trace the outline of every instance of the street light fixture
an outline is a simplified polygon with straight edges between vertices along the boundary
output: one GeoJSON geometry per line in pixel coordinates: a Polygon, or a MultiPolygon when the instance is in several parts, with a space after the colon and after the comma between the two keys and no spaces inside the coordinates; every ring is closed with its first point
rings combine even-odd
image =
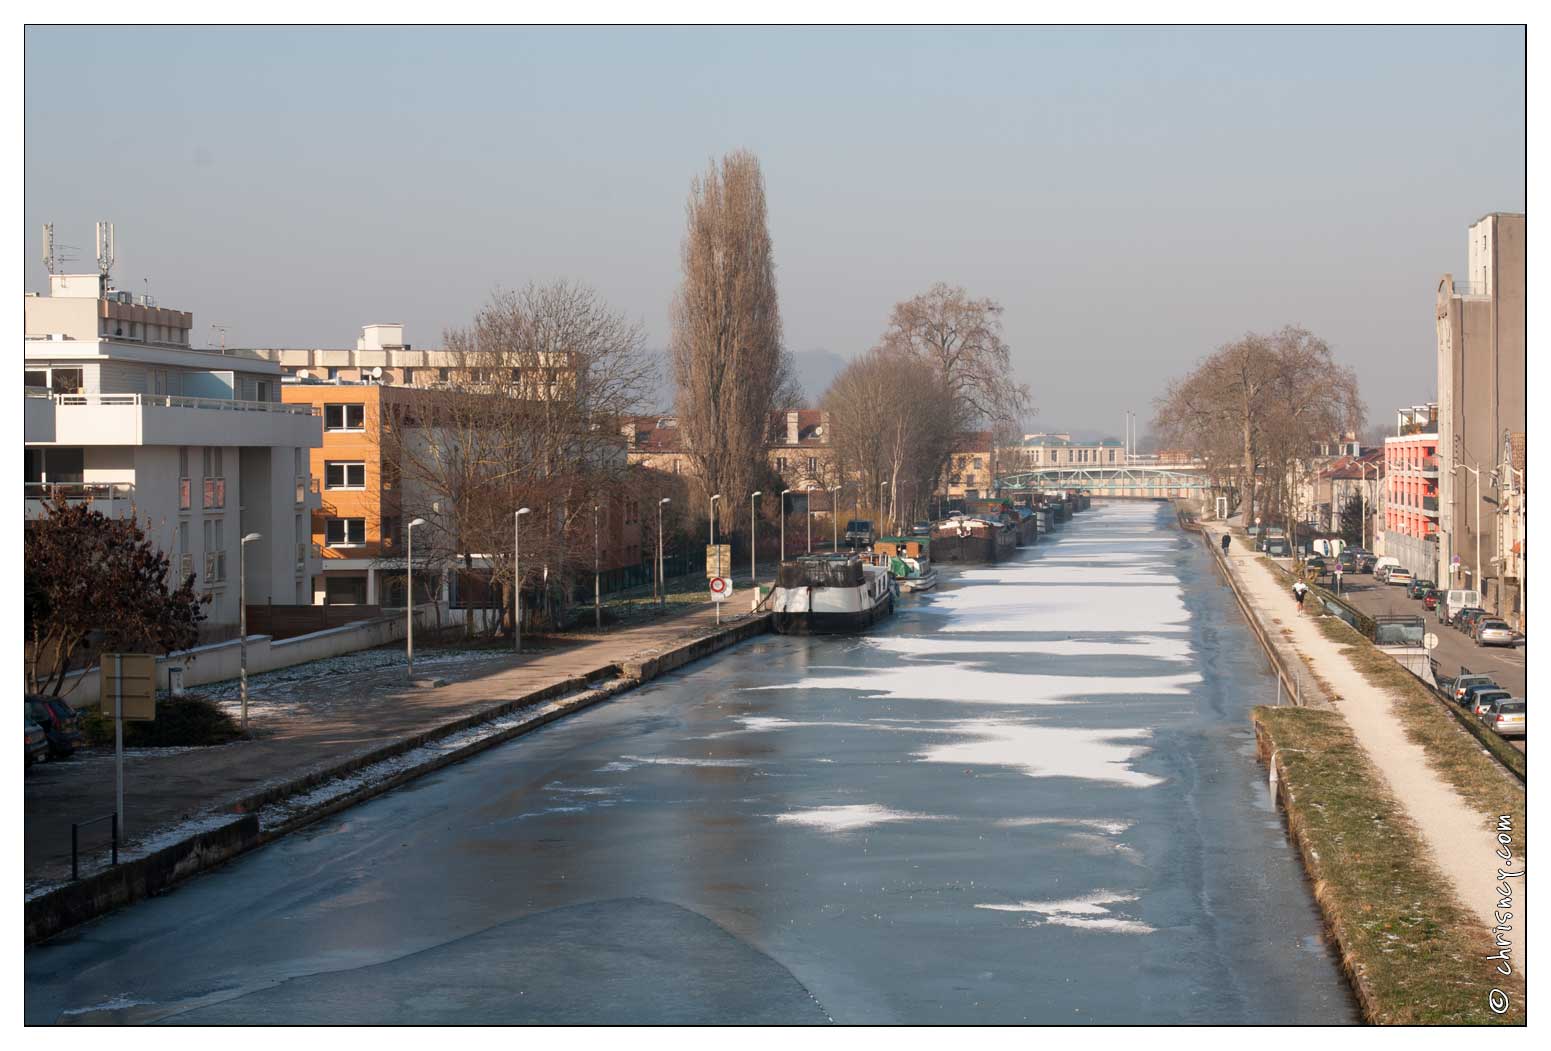
{"type": "Polygon", "coordinates": [[[247,660],[246,587],[245,554],[247,544],[262,539],[262,534],[255,532],[243,536],[240,541],[239,560],[240,654],[241,729],[245,736],[248,731],[248,702],[249,696],[247,674],[247,660]]]}
{"type": "Polygon", "coordinates": [[[664,561],[663,550],[663,507],[671,503],[671,498],[660,498],[658,505],[657,554],[657,570],[654,583],[657,594],[659,609],[665,605],[665,588],[663,584],[664,561]]]}
{"type": "Polygon", "coordinates": [[[781,543],[780,548],[781,561],[785,562],[785,523],[786,519],[785,508],[785,497],[796,490],[787,488],[782,490],[780,496],[781,502],[779,511],[781,543]]]}
{"type": "Polygon", "coordinates": [[[406,652],[407,678],[413,680],[413,636],[415,604],[413,598],[412,574],[413,570],[413,528],[425,524],[425,519],[417,517],[408,523],[406,530],[406,652]]]}
{"type": "Polygon", "coordinates": [[[831,496],[832,542],[832,553],[838,553],[838,517],[839,495],[843,487],[838,485],[829,489],[831,496]]]}
{"type": "Polygon", "coordinates": [[[513,595],[513,627],[514,653],[521,653],[521,581],[520,558],[520,521],[522,516],[531,513],[531,508],[523,507],[514,512],[514,572],[513,595]]]}

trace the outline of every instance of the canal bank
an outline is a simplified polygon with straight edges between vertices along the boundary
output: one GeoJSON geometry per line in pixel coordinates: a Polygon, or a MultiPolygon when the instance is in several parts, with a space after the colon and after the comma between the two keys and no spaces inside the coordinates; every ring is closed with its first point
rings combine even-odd
{"type": "MultiPolygon", "coordinates": [[[[164,891],[182,881],[323,818],[609,698],[768,630],[768,614],[739,615],[726,624],[707,625],[703,615],[680,618],[667,638],[659,628],[625,630],[581,658],[556,661],[546,677],[541,656],[527,666],[464,683],[404,687],[456,714],[368,749],[337,749],[342,753],[319,762],[306,746],[274,748],[244,759],[245,781],[268,781],[234,799],[224,794],[228,782],[219,778],[202,782],[175,768],[198,760],[189,750],[171,755],[146,777],[175,779],[188,817],[158,825],[138,806],[132,811],[138,820],[153,822],[151,831],[125,845],[115,866],[100,850],[83,857],[83,879],[61,879],[58,860],[29,869],[24,911],[26,944],[39,942],[121,906],[164,891]]],[[[331,715],[323,732],[338,737],[349,718],[331,715]]]]}
{"type": "Polygon", "coordinates": [[[1002,565],[945,573],[937,591],[902,597],[897,614],[863,638],[760,636],[637,688],[625,704],[599,704],[303,829],[179,889],[100,920],[26,953],[26,1011],[29,1022],[456,1021],[729,1022],[1353,1022],[1358,1014],[1322,939],[1321,919],[1256,760],[1249,708],[1274,699],[1275,687],[1198,541],[1179,532],[1165,506],[1097,507],[1057,535],[1002,565]]]}
{"type": "Polygon", "coordinates": [[[1526,847],[1523,788],[1432,702],[1386,689],[1384,676],[1363,661],[1362,640],[1334,618],[1299,610],[1278,579],[1251,553],[1234,544],[1224,561],[1241,594],[1261,614],[1284,626],[1283,637],[1331,699],[1328,713],[1289,707],[1256,708],[1257,745],[1335,941],[1368,1020],[1381,1023],[1515,1021],[1523,1018],[1522,956],[1524,891],[1521,879],[1502,894],[1502,835],[1510,837],[1511,855],[1522,859],[1526,847]],[[1489,957],[1508,948],[1514,973],[1499,975],[1489,957]],[[1512,916],[1502,922],[1504,899],[1512,900],[1512,916]]]}

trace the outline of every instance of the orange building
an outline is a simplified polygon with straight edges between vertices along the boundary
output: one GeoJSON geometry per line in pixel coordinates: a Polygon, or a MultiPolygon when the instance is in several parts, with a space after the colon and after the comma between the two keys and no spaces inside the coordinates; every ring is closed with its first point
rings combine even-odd
{"type": "MultiPolygon", "coordinates": [[[[322,500],[312,519],[312,539],[322,552],[322,570],[311,582],[314,603],[403,606],[404,484],[393,461],[384,459],[383,421],[408,406],[424,409],[425,399],[439,397],[437,392],[421,388],[364,383],[286,383],[281,392],[285,403],[312,404],[323,421],[323,446],[311,450],[311,473],[322,500]]],[[[634,584],[642,566],[642,519],[636,500],[624,494],[599,510],[599,561],[605,588],[634,584]]],[[[488,605],[489,561],[476,554],[474,571],[445,582],[429,574],[416,576],[417,602],[430,601],[433,596],[459,610],[465,600],[479,609],[488,605]]],[[[423,494],[411,507],[421,514],[435,495],[423,494]]],[[[578,561],[591,562],[591,535],[588,529],[588,542],[578,561]]]]}

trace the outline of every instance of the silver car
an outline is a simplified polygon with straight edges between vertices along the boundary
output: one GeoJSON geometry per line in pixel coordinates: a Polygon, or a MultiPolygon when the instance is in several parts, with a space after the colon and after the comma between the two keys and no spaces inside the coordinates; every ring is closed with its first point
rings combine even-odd
{"type": "Polygon", "coordinates": [[[1505,737],[1526,737],[1526,702],[1522,699],[1514,698],[1497,703],[1490,712],[1482,716],[1482,721],[1499,735],[1505,737]]]}
{"type": "Polygon", "coordinates": [[[1476,642],[1478,646],[1514,646],[1516,637],[1515,633],[1505,621],[1494,619],[1488,619],[1481,622],[1476,632],[1476,642]]]}

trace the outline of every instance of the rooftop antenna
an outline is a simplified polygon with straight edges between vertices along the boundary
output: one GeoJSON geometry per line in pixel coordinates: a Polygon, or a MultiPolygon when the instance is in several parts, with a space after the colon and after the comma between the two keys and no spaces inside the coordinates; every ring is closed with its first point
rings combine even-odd
{"type": "Polygon", "coordinates": [[[105,221],[97,221],[96,226],[97,259],[99,271],[103,278],[107,278],[115,261],[114,228],[113,223],[105,221]]]}
{"type": "Polygon", "coordinates": [[[55,251],[54,225],[46,222],[43,226],[43,261],[46,271],[51,275],[55,274],[58,268],[55,251]]]}
{"type": "Polygon", "coordinates": [[[226,347],[226,338],[227,326],[213,323],[210,326],[211,329],[219,332],[220,336],[220,350],[224,355],[226,347]]]}

